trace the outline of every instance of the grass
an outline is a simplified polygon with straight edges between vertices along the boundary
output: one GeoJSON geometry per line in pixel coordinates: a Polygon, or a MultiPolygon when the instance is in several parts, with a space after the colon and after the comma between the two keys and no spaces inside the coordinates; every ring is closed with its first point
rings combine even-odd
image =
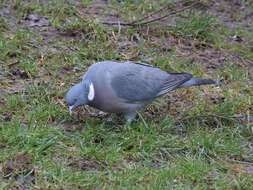
{"type": "MultiPolygon", "coordinates": [[[[11,16],[0,17],[0,150],[0,189],[176,189],[253,189],[252,170],[252,121],[246,120],[252,117],[252,77],[249,63],[252,62],[251,33],[240,24],[236,30],[229,28],[216,16],[194,10],[174,16],[177,21],[175,25],[165,25],[174,21],[168,20],[141,27],[125,28],[107,27],[99,23],[99,19],[107,19],[105,15],[94,20],[93,15],[76,15],[77,10],[84,14],[86,6],[98,6],[91,1],[85,0],[79,2],[51,1],[44,3],[21,1],[0,1],[5,8],[11,10],[11,16]],[[106,122],[106,118],[89,117],[81,110],[73,116],[69,114],[63,98],[69,87],[79,80],[89,65],[101,60],[126,60],[128,59],[147,62],[169,71],[189,72],[202,77],[224,79],[224,84],[219,87],[206,86],[179,90],[158,100],[140,113],[142,117],[132,124],[112,123],[106,122]],[[43,27],[29,27],[24,20],[31,12],[48,17],[51,25],[43,27]],[[232,34],[238,35],[247,43],[230,41],[232,34]],[[238,119],[239,115],[245,117],[246,119],[238,119]]],[[[168,1],[156,3],[148,0],[138,1],[112,1],[109,5],[104,5],[102,13],[119,12],[119,18],[130,21],[141,17],[151,11],[157,10],[168,1]]]]}
{"type": "Polygon", "coordinates": [[[213,41],[215,37],[215,33],[211,31],[213,31],[215,27],[215,18],[211,16],[206,15],[202,15],[198,13],[188,13],[190,14],[186,16],[191,19],[183,20],[179,20],[176,24],[176,25],[173,29],[174,32],[176,36],[187,38],[195,39],[199,40],[203,42],[207,41],[213,41]]]}

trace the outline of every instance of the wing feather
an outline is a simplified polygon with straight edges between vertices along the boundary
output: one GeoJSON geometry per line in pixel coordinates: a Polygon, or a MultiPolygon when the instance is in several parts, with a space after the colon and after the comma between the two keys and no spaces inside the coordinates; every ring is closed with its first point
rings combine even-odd
{"type": "Polygon", "coordinates": [[[192,78],[192,75],[188,73],[169,73],[169,77],[168,78],[164,83],[160,90],[157,94],[156,97],[161,96],[175,89],[184,83],[192,78]]]}
{"type": "Polygon", "coordinates": [[[114,70],[111,74],[111,84],[112,88],[117,95],[119,97],[123,99],[128,102],[140,102],[153,100],[155,98],[175,89],[186,81],[193,77],[192,75],[187,73],[168,73],[157,68],[139,64],[133,64],[122,64],[121,69],[114,70]]]}

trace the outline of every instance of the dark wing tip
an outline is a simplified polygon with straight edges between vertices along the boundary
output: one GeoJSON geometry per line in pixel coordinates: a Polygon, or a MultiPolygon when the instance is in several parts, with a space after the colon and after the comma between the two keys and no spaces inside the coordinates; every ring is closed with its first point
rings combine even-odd
{"type": "Polygon", "coordinates": [[[186,78],[190,79],[194,76],[192,74],[183,72],[179,73],[174,72],[176,73],[173,72],[167,72],[168,74],[173,75],[184,75],[186,78]]]}
{"type": "Polygon", "coordinates": [[[135,64],[145,66],[147,67],[158,68],[154,66],[153,65],[141,62],[132,62],[135,64]]]}
{"type": "Polygon", "coordinates": [[[188,81],[193,77],[192,74],[186,73],[167,73],[171,76],[167,79],[169,80],[166,80],[164,84],[160,90],[160,92],[155,96],[160,96],[165,94],[177,88],[181,85],[187,81],[188,81]]]}

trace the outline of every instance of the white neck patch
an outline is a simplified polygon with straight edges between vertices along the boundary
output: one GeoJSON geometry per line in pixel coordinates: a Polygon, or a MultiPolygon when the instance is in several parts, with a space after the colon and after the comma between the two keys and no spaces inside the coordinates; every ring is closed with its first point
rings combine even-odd
{"type": "Polygon", "coordinates": [[[93,100],[95,96],[95,92],[93,83],[91,83],[89,87],[88,100],[91,101],[93,100]]]}

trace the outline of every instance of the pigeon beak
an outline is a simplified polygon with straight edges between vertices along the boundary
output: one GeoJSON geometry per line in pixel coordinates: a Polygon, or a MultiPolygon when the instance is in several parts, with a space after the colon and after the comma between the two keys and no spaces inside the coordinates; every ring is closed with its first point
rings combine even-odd
{"type": "Polygon", "coordinates": [[[71,116],[72,114],[72,110],[74,106],[69,106],[69,112],[71,116]]]}

